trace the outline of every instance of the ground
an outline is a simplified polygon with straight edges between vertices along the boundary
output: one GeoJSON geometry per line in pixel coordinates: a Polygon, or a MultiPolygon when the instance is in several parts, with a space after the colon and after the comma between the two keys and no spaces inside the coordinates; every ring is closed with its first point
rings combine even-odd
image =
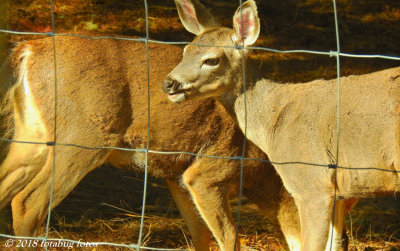
{"type": "MultiPolygon", "coordinates": [[[[140,174],[116,170],[111,167],[104,166],[89,174],[73,192],[52,212],[50,237],[90,241],[100,241],[122,243],[136,243],[139,228],[143,182],[140,174]]],[[[319,0],[294,1],[268,0],[270,1],[257,1],[262,26],[261,37],[256,45],[281,50],[303,49],[329,52],[337,50],[332,2],[319,0]]],[[[400,56],[400,0],[373,0],[367,1],[337,0],[338,10],[340,50],[347,53],[364,54],[376,54],[400,56]]],[[[145,17],[143,9],[143,1],[133,0],[57,0],[54,6],[56,32],[97,35],[145,36],[145,17]]],[[[400,202],[395,193],[390,198],[362,200],[347,219],[346,229],[349,236],[351,250],[398,250],[400,246],[400,202]]],[[[165,185],[162,180],[151,179],[147,201],[143,244],[154,247],[190,248],[189,235],[165,185]]],[[[336,58],[301,53],[297,54],[283,54],[261,51],[256,51],[253,56],[260,61],[260,68],[265,71],[268,77],[282,82],[291,81],[302,82],[319,78],[334,78],[336,74],[336,58]]],[[[272,226],[261,216],[257,214],[245,199],[241,221],[241,236],[244,244],[257,250],[286,250],[285,242],[275,232],[272,226]]],[[[151,38],[166,41],[189,41],[194,37],[184,30],[179,21],[173,1],[149,0],[149,29],[151,38]]],[[[33,31],[46,32],[51,31],[50,7],[47,0],[14,0],[11,4],[8,26],[3,28],[20,31],[33,31]]],[[[377,59],[358,59],[341,57],[341,74],[345,75],[365,73],[400,65],[400,61],[377,59]]],[[[238,1],[222,1],[202,0],[209,7],[223,25],[231,26],[231,17],[238,5],[238,1]]],[[[11,42],[37,38],[33,36],[9,36],[11,42]]],[[[115,247],[102,247],[94,250],[116,250],[115,247]]],[[[233,209],[238,200],[232,200],[233,209]]]]}

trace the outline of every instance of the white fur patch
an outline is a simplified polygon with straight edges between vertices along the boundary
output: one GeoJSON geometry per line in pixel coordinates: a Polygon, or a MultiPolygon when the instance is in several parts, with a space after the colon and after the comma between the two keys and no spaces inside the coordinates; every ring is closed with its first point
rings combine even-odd
{"type": "Polygon", "coordinates": [[[32,54],[32,53],[27,47],[21,55],[23,59],[21,63],[20,74],[19,82],[21,80],[23,87],[24,91],[24,95],[23,104],[20,104],[23,109],[23,115],[22,119],[21,124],[24,128],[25,133],[30,132],[27,136],[31,139],[43,139],[45,136],[45,128],[41,118],[40,113],[34,101],[34,97],[32,95],[31,89],[30,85],[33,83],[29,83],[28,79],[29,69],[27,69],[27,62],[32,54]]]}
{"type": "Polygon", "coordinates": [[[25,94],[29,95],[31,93],[29,85],[27,79],[27,61],[28,57],[33,53],[28,49],[26,48],[23,52],[21,56],[22,59],[23,57],[23,60],[21,64],[20,73],[20,81],[22,81],[24,88],[24,90],[25,94]]]}
{"type": "Polygon", "coordinates": [[[339,249],[341,245],[342,236],[342,232],[339,233],[337,228],[333,227],[331,222],[329,229],[329,233],[328,240],[325,250],[326,251],[332,251],[339,250],[339,249]],[[332,236],[332,228],[333,230],[333,238],[332,236]],[[333,242],[332,240],[333,239],[333,242]]]}
{"type": "Polygon", "coordinates": [[[291,236],[287,236],[286,234],[285,238],[288,245],[290,251],[300,251],[301,249],[301,242],[298,238],[291,236]]]}
{"type": "Polygon", "coordinates": [[[179,94],[174,94],[168,95],[168,97],[171,102],[178,103],[184,101],[186,99],[186,95],[183,93],[177,93],[179,94]]]}
{"type": "Polygon", "coordinates": [[[132,163],[139,168],[144,169],[146,164],[146,157],[145,153],[133,152],[132,151],[131,159],[132,163]]]}

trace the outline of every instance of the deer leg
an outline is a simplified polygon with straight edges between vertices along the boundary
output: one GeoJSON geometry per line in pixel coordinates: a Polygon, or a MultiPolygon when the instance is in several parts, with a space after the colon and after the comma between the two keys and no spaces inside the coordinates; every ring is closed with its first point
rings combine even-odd
{"type": "Polygon", "coordinates": [[[290,194],[286,191],[281,192],[281,200],[279,206],[278,213],[277,211],[277,216],[281,230],[283,234],[288,245],[290,251],[300,251],[301,249],[300,221],[298,212],[297,207],[293,199],[290,194]]]}
{"type": "Polygon", "coordinates": [[[0,208],[2,208],[10,202],[39,172],[45,164],[48,156],[48,147],[45,145],[36,145],[17,143],[12,143],[6,158],[0,166],[0,208]]]}
{"type": "MultiPolygon", "coordinates": [[[[283,193],[278,214],[278,219],[283,233],[287,242],[288,246],[291,251],[295,251],[301,250],[301,246],[300,227],[297,209],[292,198],[288,193],[283,193]]],[[[348,237],[344,231],[344,227],[345,217],[348,211],[350,204],[355,204],[354,201],[344,201],[340,200],[336,202],[335,216],[335,220],[333,228],[333,237],[332,234],[332,226],[330,226],[327,245],[325,250],[347,250],[348,242],[343,238],[348,237]],[[331,238],[333,244],[331,249],[331,238]]]]}
{"type": "MultiPolygon", "coordinates": [[[[345,216],[347,216],[347,215],[358,202],[358,199],[356,198],[352,198],[350,199],[346,199],[344,203],[345,203],[344,209],[345,211],[345,216]]],[[[349,240],[349,236],[348,236],[344,227],[345,226],[344,223],[343,224],[343,229],[342,236],[341,247],[343,251],[348,251],[349,240]]],[[[343,222],[344,222],[345,219],[343,219],[343,222]]]]}
{"type": "Polygon", "coordinates": [[[345,231],[345,219],[347,214],[355,205],[358,201],[358,199],[353,198],[345,200],[337,200],[335,204],[335,216],[333,229],[330,226],[329,233],[329,238],[327,244],[326,251],[334,250],[341,250],[345,251],[348,250],[348,237],[345,231]],[[332,236],[332,229],[334,234],[332,236]],[[330,246],[332,242],[332,247],[330,246]]]}
{"type": "MultiPolygon", "coordinates": [[[[51,188],[53,181],[53,158],[49,157],[45,165],[37,175],[12,201],[13,225],[16,236],[33,236],[37,234],[37,231],[47,216],[50,199],[51,188]]],[[[54,188],[53,193],[52,208],[58,205],[70,192],[87,173],[104,162],[107,156],[108,151],[104,150],[83,150],[78,148],[57,146],[56,149],[56,157],[54,177],[54,188]]],[[[49,151],[52,153],[53,149],[49,151]]]]}
{"type": "Polygon", "coordinates": [[[279,177],[272,169],[272,166],[266,165],[260,167],[252,168],[253,167],[251,162],[246,162],[245,166],[243,192],[247,198],[257,206],[258,211],[265,215],[275,227],[280,229],[287,243],[289,250],[294,251],[300,251],[301,245],[300,220],[297,207],[292,196],[289,193],[283,186],[279,177]]]}
{"type": "MultiPolygon", "coordinates": [[[[229,179],[231,175],[227,169],[229,165],[219,160],[203,158],[198,160],[187,169],[183,175],[183,183],[189,191],[196,206],[202,217],[213,234],[219,245],[221,250],[226,251],[233,251],[235,246],[235,238],[236,230],[234,220],[231,214],[228,199],[228,195],[229,179]],[[225,168],[221,171],[221,166],[225,168]]],[[[239,242],[236,243],[237,250],[241,249],[240,248],[239,242]]]]}
{"type": "Polygon", "coordinates": [[[208,229],[198,213],[195,206],[191,200],[189,194],[177,182],[173,180],[167,179],[167,183],[170,190],[173,198],[187,226],[192,238],[192,241],[196,251],[208,251],[209,249],[210,238],[211,236],[209,229],[208,229]]]}
{"type": "Polygon", "coordinates": [[[301,229],[302,251],[316,251],[325,250],[327,244],[329,231],[330,221],[331,223],[332,210],[333,198],[327,197],[319,198],[315,196],[307,196],[306,200],[296,200],[296,204],[298,205],[299,212],[301,225],[301,229]]]}
{"type": "Polygon", "coordinates": [[[345,208],[346,204],[345,200],[337,200],[335,204],[335,215],[334,221],[332,227],[332,222],[331,220],[331,225],[329,229],[328,241],[326,247],[326,251],[334,250],[338,250],[342,249],[342,237],[344,226],[346,214],[345,208]]]}

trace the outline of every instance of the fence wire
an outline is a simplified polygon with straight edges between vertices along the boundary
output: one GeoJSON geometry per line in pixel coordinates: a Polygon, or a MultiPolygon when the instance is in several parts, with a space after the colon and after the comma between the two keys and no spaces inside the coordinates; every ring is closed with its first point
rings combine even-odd
{"type": "MultiPolygon", "coordinates": [[[[341,105],[340,84],[340,43],[338,25],[336,0],[332,0],[333,5],[335,25],[335,33],[337,49],[336,59],[337,81],[337,120],[336,127],[337,125],[336,140],[336,147],[335,166],[339,166],[339,157],[340,135],[340,103],[341,105]]],[[[337,196],[337,173],[338,169],[334,167],[334,190],[333,211],[332,216],[331,233],[329,246],[331,251],[333,247],[334,228],[334,224],[336,215],[336,209],[335,211],[336,206],[337,196]]]]}
{"type": "MultiPolygon", "coordinates": [[[[139,234],[137,244],[132,244],[105,242],[90,242],[98,246],[109,246],[141,250],[184,250],[186,249],[160,248],[141,246],[142,242],[143,229],[145,214],[147,187],[148,167],[148,153],[168,155],[188,155],[196,157],[219,159],[227,159],[240,161],[240,170],[239,199],[236,217],[236,241],[238,237],[240,222],[240,211],[242,200],[242,196],[244,161],[250,160],[264,162],[274,165],[288,165],[299,164],[317,167],[334,168],[335,190],[334,208],[337,199],[336,195],[337,173],[338,169],[355,170],[372,170],[396,173],[400,173],[400,171],[392,170],[388,170],[376,167],[361,167],[355,168],[351,167],[341,166],[339,162],[340,128],[340,106],[341,102],[340,87],[340,57],[364,58],[376,58],[400,61],[400,56],[369,54],[354,54],[341,52],[340,45],[336,0],[332,0],[335,25],[336,51],[322,51],[295,49],[296,50],[280,50],[272,48],[252,46],[245,48],[251,50],[258,50],[282,54],[301,53],[336,57],[337,99],[337,150],[335,158],[335,164],[314,163],[300,162],[276,162],[263,159],[251,158],[245,157],[246,141],[243,141],[242,152],[241,156],[221,156],[207,155],[196,153],[180,151],[164,151],[152,150],[150,146],[150,78],[149,51],[149,43],[167,44],[174,45],[185,45],[189,44],[208,47],[220,47],[241,49],[242,55],[242,76],[244,84],[244,90],[246,90],[246,79],[244,53],[245,44],[233,47],[234,46],[217,46],[209,44],[200,44],[178,41],[160,41],[149,38],[149,21],[147,0],[144,0],[145,19],[146,25],[146,37],[132,38],[113,36],[105,36],[93,37],[84,35],[74,34],[57,33],[54,18],[54,5],[53,0],[49,0],[51,8],[51,22],[52,32],[25,32],[2,29],[0,29],[0,33],[16,35],[35,35],[48,36],[52,37],[52,41],[54,60],[54,92],[55,96],[54,105],[54,138],[53,142],[19,141],[0,137],[0,141],[6,141],[12,143],[47,145],[53,147],[53,156],[52,179],[48,212],[46,223],[46,231],[44,237],[33,237],[9,235],[0,233],[0,237],[5,238],[24,240],[53,241],[62,241],[77,244],[82,242],[77,240],[54,238],[49,238],[49,233],[54,186],[55,182],[56,158],[56,147],[75,147],[88,150],[109,149],[132,152],[145,153],[145,162],[143,186],[142,211],[141,213],[139,234]],[[57,64],[55,38],[57,36],[69,36],[95,40],[102,39],[126,40],[144,43],[146,47],[146,62],[147,84],[148,89],[147,96],[148,105],[147,114],[147,135],[146,148],[128,148],[112,146],[103,146],[91,147],[61,142],[56,140],[57,122],[57,64]]],[[[244,136],[246,139],[247,133],[247,121],[246,92],[244,92],[244,99],[245,121],[244,136]]],[[[335,215],[333,212],[332,223],[335,219],[335,215]]],[[[242,0],[239,0],[239,6],[242,6],[242,0]]],[[[240,14],[242,21],[243,19],[241,9],[240,14]]],[[[332,237],[331,239],[330,248],[332,248],[332,237]]]]}
{"type": "Polygon", "coordinates": [[[147,116],[147,139],[146,143],[145,162],[143,189],[142,210],[141,214],[140,227],[137,245],[137,251],[139,251],[141,244],[142,237],[143,231],[143,227],[145,214],[146,198],[147,191],[148,169],[148,153],[150,142],[150,80],[149,51],[148,44],[149,34],[148,11],[147,0],[144,0],[145,17],[146,27],[145,25],[146,31],[146,37],[145,41],[146,51],[146,61],[147,83],[147,99],[148,103],[147,116]]]}

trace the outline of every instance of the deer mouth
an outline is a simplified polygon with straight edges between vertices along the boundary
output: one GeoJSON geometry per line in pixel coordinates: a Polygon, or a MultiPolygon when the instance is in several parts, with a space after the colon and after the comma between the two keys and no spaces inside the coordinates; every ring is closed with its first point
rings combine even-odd
{"type": "Polygon", "coordinates": [[[168,97],[170,101],[177,103],[181,102],[187,99],[188,93],[192,88],[191,84],[187,83],[182,83],[178,81],[171,78],[167,77],[164,81],[162,85],[162,90],[169,95],[168,96],[168,97]]]}
{"type": "Polygon", "coordinates": [[[168,96],[169,100],[175,103],[178,103],[183,101],[186,100],[187,96],[186,91],[188,90],[181,89],[176,91],[175,91],[171,93],[168,93],[168,96]]]}

